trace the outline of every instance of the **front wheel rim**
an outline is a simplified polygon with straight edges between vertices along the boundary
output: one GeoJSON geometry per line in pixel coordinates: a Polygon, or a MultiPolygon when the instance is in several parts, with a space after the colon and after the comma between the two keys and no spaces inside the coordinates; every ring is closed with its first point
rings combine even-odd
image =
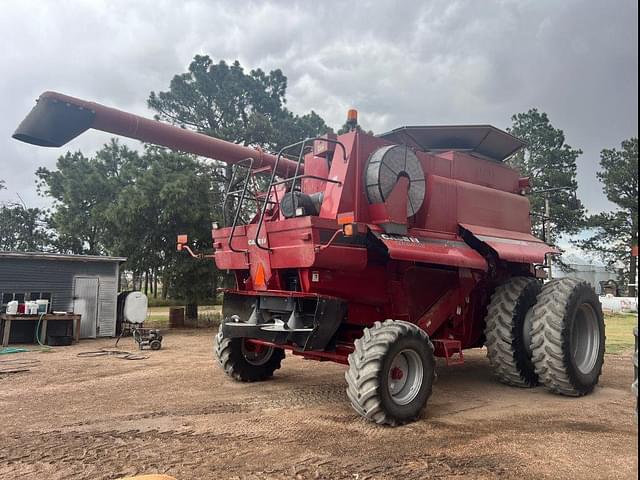
{"type": "Polygon", "coordinates": [[[576,367],[580,373],[587,375],[591,373],[595,366],[600,355],[601,332],[599,326],[598,316],[594,308],[588,303],[583,303],[577,309],[571,334],[571,353],[576,367]]]}
{"type": "Polygon", "coordinates": [[[272,355],[274,350],[273,347],[263,345],[244,340],[241,342],[241,351],[246,362],[254,366],[261,366],[268,362],[272,355]]]}
{"type": "Polygon", "coordinates": [[[424,369],[422,360],[419,354],[415,350],[405,349],[396,354],[391,363],[388,373],[387,385],[389,394],[392,400],[398,405],[406,405],[412,402],[417,396],[421,389],[424,377],[424,369]]]}

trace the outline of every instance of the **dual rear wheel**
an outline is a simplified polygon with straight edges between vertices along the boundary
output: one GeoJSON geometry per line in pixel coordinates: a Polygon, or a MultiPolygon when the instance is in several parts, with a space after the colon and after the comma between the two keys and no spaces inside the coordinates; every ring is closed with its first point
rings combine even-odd
{"type": "Polygon", "coordinates": [[[592,287],[586,282],[571,278],[555,279],[542,286],[537,280],[523,277],[514,277],[496,289],[489,304],[485,332],[488,358],[496,376],[503,383],[521,387],[531,387],[540,383],[555,393],[571,396],[585,395],[593,390],[599,379],[604,359],[604,321],[599,299],[592,287]]]}

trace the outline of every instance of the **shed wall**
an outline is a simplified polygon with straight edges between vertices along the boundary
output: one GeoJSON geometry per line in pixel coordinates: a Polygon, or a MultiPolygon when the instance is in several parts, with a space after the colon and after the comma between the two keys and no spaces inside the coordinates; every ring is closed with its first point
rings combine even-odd
{"type": "Polygon", "coordinates": [[[117,262],[37,259],[5,258],[0,258],[0,292],[17,292],[21,293],[38,292],[50,292],[52,296],[52,310],[67,311],[73,311],[74,277],[78,276],[97,277],[99,281],[98,308],[98,327],[97,336],[115,336],[117,288],[119,266],[117,262]]]}

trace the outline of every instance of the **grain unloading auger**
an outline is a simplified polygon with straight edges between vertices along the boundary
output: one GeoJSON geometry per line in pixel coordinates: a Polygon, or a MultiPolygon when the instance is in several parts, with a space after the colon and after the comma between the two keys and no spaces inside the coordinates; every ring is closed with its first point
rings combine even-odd
{"type": "MultiPolygon", "coordinates": [[[[274,155],[59,94],[45,92],[13,137],[42,146],[61,146],[90,127],[238,165],[228,195],[235,210],[226,226],[211,231],[217,267],[234,272],[237,287],[224,292],[223,321],[215,341],[216,357],[227,375],[239,381],[257,381],[271,377],[288,351],[308,359],[346,363],[347,394],[356,412],[377,423],[397,425],[417,418],[431,393],[437,355],[450,364],[463,363],[463,349],[486,346],[491,366],[500,382],[528,388],[541,383],[554,392],[577,397],[591,392],[599,380],[604,354],[604,321],[598,297],[588,283],[567,277],[542,284],[545,256],[556,251],[532,235],[527,196],[528,181],[502,162],[524,145],[520,140],[491,126],[407,126],[376,137],[358,130],[353,112],[349,119],[354,128],[348,133],[303,140],[274,155]],[[250,201],[257,209],[247,222],[241,221],[250,201]],[[268,181],[252,182],[258,174],[266,174],[268,181]],[[253,187],[266,184],[261,193],[253,187]]],[[[189,250],[186,237],[180,235],[177,248],[189,250]]]]}

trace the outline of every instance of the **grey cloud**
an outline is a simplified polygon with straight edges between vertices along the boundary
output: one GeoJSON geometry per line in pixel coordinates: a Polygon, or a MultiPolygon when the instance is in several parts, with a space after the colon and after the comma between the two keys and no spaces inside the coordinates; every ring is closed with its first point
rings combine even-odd
{"type": "MultiPolygon", "coordinates": [[[[617,146],[622,139],[637,134],[638,48],[637,3],[626,0],[607,2],[579,1],[506,1],[304,2],[234,2],[149,0],[100,2],[84,1],[49,2],[42,0],[4,3],[0,20],[0,89],[4,113],[0,121],[0,178],[5,178],[13,191],[2,192],[0,199],[15,198],[16,190],[31,204],[46,204],[35,195],[33,171],[40,165],[52,167],[63,150],[45,150],[17,143],[8,137],[41,90],[54,89],[147,115],[146,101],[149,91],[165,89],[173,75],[184,71],[195,53],[208,53],[213,59],[240,60],[246,68],[282,68],[289,79],[289,109],[301,113],[314,109],[335,127],[342,124],[347,107],[358,107],[363,125],[379,133],[404,124],[490,123],[507,128],[512,114],[535,106],[548,112],[555,125],[564,129],[569,143],[586,151],[579,161],[580,196],[594,212],[609,207],[595,178],[601,148],[617,146]]],[[[109,137],[96,133],[76,139],[68,148],[96,151],[109,137]]]]}

